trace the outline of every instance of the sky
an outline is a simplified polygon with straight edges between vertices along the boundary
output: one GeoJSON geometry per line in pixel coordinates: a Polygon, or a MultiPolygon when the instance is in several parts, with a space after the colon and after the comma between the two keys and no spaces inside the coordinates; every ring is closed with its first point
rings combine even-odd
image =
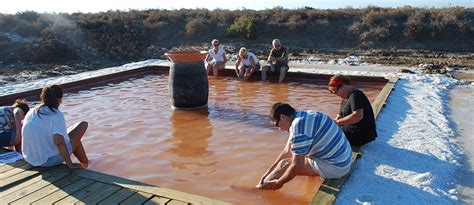
{"type": "Polygon", "coordinates": [[[357,8],[366,7],[370,5],[382,7],[399,7],[407,5],[415,7],[434,7],[438,8],[443,7],[459,6],[466,7],[474,7],[474,0],[412,0],[408,1],[402,0],[306,0],[242,0],[238,1],[234,0],[175,0],[172,1],[166,0],[76,0],[72,1],[66,0],[15,0],[13,1],[5,1],[0,8],[0,13],[7,13],[12,14],[24,11],[35,11],[40,13],[49,12],[47,13],[58,12],[66,13],[79,12],[98,12],[110,10],[122,10],[137,9],[141,10],[146,9],[157,9],[206,8],[211,10],[218,8],[235,10],[244,8],[258,10],[280,6],[291,9],[304,7],[307,6],[322,9],[333,9],[349,7],[357,8]]]}

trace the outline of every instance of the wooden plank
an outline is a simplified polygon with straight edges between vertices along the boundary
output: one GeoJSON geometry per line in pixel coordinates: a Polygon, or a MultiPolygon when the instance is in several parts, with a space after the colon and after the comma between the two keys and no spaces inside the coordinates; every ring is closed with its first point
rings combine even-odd
{"type": "Polygon", "coordinates": [[[92,194],[88,196],[75,203],[76,204],[96,204],[109,196],[115,192],[121,189],[121,187],[102,183],[103,184],[102,188],[95,192],[91,193],[92,194]]]}
{"type": "Polygon", "coordinates": [[[389,78],[388,81],[376,98],[372,104],[372,106],[374,113],[375,119],[378,116],[387,99],[391,92],[394,88],[398,79],[399,78],[389,78]]]}
{"type": "MultiPolygon", "coordinates": [[[[76,176],[68,175],[57,181],[56,181],[49,185],[18,200],[11,203],[12,205],[19,204],[17,205],[28,204],[38,200],[68,185],[82,178],[76,176]]],[[[51,179],[45,179],[48,181],[51,179]]]]}
{"type": "Polygon", "coordinates": [[[188,203],[182,201],[176,200],[172,200],[169,202],[165,204],[168,205],[188,205],[188,203]]]}
{"type": "Polygon", "coordinates": [[[27,163],[23,160],[19,160],[15,162],[10,164],[4,164],[4,165],[0,167],[0,174],[4,173],[5,172],[21,166],[27,163]]]}
{"type": "Polygon", "coordinates": [[[172,199],[170,199],[166,198],[157,196],[154,196],[154,197],[144,203],[144,205],[164,205],[172,199]]]}
{"type": "Polygon", "coordinates": [[[85,179],[83,178],[75,182],[44,197],[32,203],[33,204],[51,204],[75,192],[93,183],[93,181],[89,179],[85,179]]]}
{"type": "Polygon", "coordinates": [[[19,182],[13,185],[15,186],[5,186],[2,188],[0,188],[0,198],[18,190],[22,189],[38,181],[42,180],[46,178],[54,175],[58,173],[59,172],[70,171],[66,169],[68,168],[61,167],[56,169],[44,172],[41,173],[41,174],[27,180],[20,180],[15,182],[19,182]]]}
{"type": "Polygon", "coordinates": [[[15,201],[30,194],[39,190],[55,182],[68,175],[70,173],[62,172],[47,178],[43,180],[41,180],[29,186],[25,187],[22,189],[5,196],[1,199],[2,204],[5,204],[2,202],[10,203],[15,201]]]}
{"type": "Polygon", "coordinates": [[[43,171],[52,169],[50,168],[34,167],[32,169],[20,172],[17,173],[17,171],[13,170],[10,171],[14,172],[18,174],[12,175],[12,176],[5,179],[0,180],[0,189],[6,189],[6,188],[23,182],[38,175],[43,171]]]}
{"type": "Polygon", "coordinates": [[[142,192],[138,192],[136,193],[125,200],[119,203],[122,205],[130,205],[141,204],[143,203],[152,197],[153,197],[153,195],[148,193],[142,192]]]}
{"type": "Polygon", "coordinates": [[[63,204],[64,205],[68,205],[73,204],[82,200],[85,200],[86,198],[91,197],[95,198],[94,196],[101,193],[114,187],[118,190],[119,188],[116,186],[111,185],[99,182],[94,182],[94,183],[79,190],[79,191],[75,192],[60,200],[54,203],[59,205],[63,204]]]}
{"type": "Polygon", "coordinates": [[[311,202],[311,205],[332,205],[334,202],[336,198],[336,195],[330,194],[327,193],[322,191],[318,191],[311,202]]]}
{"type": "Polygon", "coordinates": [[[123,201],[131,196],[137,192],[137,191],[125,188],[123,188],[109,196],[102,201],[97,204],[104,205],[113,205],[117,204],[122,201],[123,201]]]}
{"type": "Polygon", "coordinates": [[[34,167],[33,166],[27,163],[25,163],[21,165],[5,172],[0,174],[0,180],[1,180],[5,179],[9,177],[25,171],[30,169],[34,167]]]}
{"type": "Polygon", "coordinates": [[[76,170],[75,169],[73,174],[86,178],[105,183],[108,183],[143,192],[168,198],[175,199],[188,202],[194,204],[230,204],[225,202],[200,196],[187,193],[165,188],[148,185],[143,183],[130,180],[106,174],[93,171],[91,170],[80,169],[76,170]]]}

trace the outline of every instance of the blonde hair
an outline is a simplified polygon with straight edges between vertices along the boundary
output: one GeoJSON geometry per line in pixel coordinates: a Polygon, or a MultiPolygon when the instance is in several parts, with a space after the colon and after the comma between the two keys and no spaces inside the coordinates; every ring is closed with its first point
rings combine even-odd
{"type": "Polygon", "coordinates": [[[240,48],[239,53],[239,57],[243,58],[247,57],[248,53],[246,48],[245,47],[241,47],[243,48],[240,48]]]}

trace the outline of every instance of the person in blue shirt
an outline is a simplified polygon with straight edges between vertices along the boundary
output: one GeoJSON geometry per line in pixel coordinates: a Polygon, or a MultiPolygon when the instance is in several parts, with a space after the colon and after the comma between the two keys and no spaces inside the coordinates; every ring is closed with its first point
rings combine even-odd
{"type": "Polygon", "coordinates": [[[311,176],[319,176],[323,178],[339,178],[345,175],[349,172],[352,161],[352,153],[350,145],[343,132],[337,124],[327,115],[317,111],[303,110],[296,111],[291,105],[281,102],[274,103],[270,111],[270,116],[272,123],[280,129],[289,132],[289,137],[286,145],[274,162],[261,178],[256,188],[274,190],[280,189],[283,185],[298,175],[311,176]]]}

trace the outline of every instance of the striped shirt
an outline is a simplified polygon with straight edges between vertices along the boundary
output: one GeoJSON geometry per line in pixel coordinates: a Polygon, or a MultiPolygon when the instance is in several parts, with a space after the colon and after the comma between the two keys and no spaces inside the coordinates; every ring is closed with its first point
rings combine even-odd
{"type": "Polygon", "coordinates": [[[342,169],[350,166],[352,159],[351,160],[352,151],[349,143],[340,127],[328,116],[320,112],[305,110],[301,110],[294,113],[294,119],[289,130],[290,135],[289,137],[291,148],[291,152],[296,155],[305,155],[312,159],[318,159],[326,161],[329,163],[342,169]]]}

